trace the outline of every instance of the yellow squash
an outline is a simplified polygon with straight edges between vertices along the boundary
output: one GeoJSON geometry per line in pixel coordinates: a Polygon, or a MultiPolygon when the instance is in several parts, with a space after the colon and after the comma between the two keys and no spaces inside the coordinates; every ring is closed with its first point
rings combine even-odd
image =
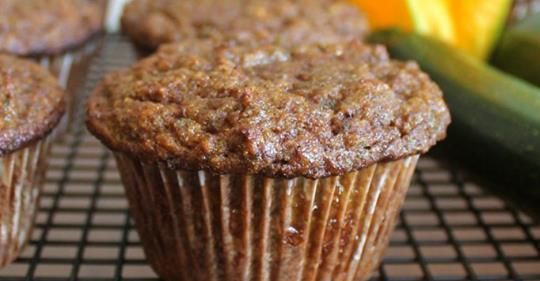
{"type": "Polygon", "coordinates": [[[504,26],[513,0],[351,0],[360,7],[368,17],[370,24],[373,29],[392,27],[399,27],[408,31],[415,31],[444,41],[482,60],[488,57],[504,26]]]}

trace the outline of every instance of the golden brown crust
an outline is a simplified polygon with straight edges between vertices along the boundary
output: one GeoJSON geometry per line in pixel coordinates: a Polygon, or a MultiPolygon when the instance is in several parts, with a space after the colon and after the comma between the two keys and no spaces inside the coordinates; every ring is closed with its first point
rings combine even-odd
{"type": "Polygon", "coordinates": [[[291,49],[268,45],[263,47],[230,47],[203,41],[198,44],[193,43],[169,45],[161,48],[158,53],[136,64],[128,70],[109,74],[88,101],[87,123],[90,130],[112,149],[133,154],[146,160],[166,162],[169,166],[182,169],[209,170],[218,173],[249,173],[285,177],[302,176],[316,178],[342,174],[365,167],[373,163],[425,152],[444,136],[450,118],[440,90],[414,63],[403,63],[390,60],[384,47],[364,45],[358,41],[325,45],[306,45],[291,49]]]}
{"type": "Polygon", "coordinates": [[[332,42],[337,40],[362,38],[367,31],[367,25],[365,19],[355,7],[343,1],[329,0],[190,0],[183,1],[168,0],[134,0],[125,8],[122,20],[122,29],[129,37],[139,45],[151,49],[155,49],[163,43],[179,42],[191,38],[210,38],[235,41],[244,44],[279,43],[284,46],[288,46],[300,43],[319,42],[332,42]]]}
{"type": "Polygon", "coordinates": [[[0,55],[0,156],[16,150],[45,136],[57,125],[64,112],[65,94],[58,84],[57,79],[50,74],[47,70],[32,62],[5,55],[0,55]]]}
{"type": "Polygon", "coordinates": [[[22,55],[28,55],[57,54],[85,41],[101,30],[103,19],[103,0],[1,0],[0,5],[0,52],[22,55]]]}

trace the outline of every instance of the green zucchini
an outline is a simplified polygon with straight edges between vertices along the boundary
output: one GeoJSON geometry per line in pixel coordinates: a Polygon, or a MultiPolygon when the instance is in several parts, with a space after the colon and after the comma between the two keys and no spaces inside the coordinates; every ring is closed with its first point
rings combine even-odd
{"type": "Polygon", "coordinates": [[[512,193],[522,193],[527,199],[534,199],[530,204],[536,204],[540,198],[540,89],[506,74],[448,46],[441,42],[416,34],[395,30],[375,32],[369,39],[372,43],[381,43],[386,45],[391,55],[396,58],[416,61],[441,88],[452,115],[452,123],[449,128],[447,142],[443,145],[453,151],[447,155],[458,155],[465,163],[500,183],[505,183],[506,189],[512,193]]]}
{"type": "Polygon", "coordinates": [[[495,52],[492,59],[492,63],[497,67],[504,71],[540,86],[540,12],[529,16],[508,29],[503,36],[500,43],[495,52]]]}

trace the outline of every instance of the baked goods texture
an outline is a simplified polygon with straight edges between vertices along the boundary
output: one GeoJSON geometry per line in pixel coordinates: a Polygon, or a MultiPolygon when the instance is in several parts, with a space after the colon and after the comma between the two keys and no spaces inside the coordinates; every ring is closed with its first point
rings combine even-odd
{"type": "Polygon", "coordinates": [[[367,32],[367,24],[365,19],[358,9],[345,1],[327,0],[191,0],[184,1],[168,0],[134,0],[125,8],[122,20],[122,29],[137,45],[152,49],[156,49],[160,44],[183,41],[192,38],[202,39],[207,38],[238,42],[244,45],[257,45],[265,43],[278,43],[283,46],[289,46],[314,42],[327,43],[336,41],[362,38],[367,32]]]}
{"type": "Polygon", "coordinates": [[[198,43],[174,44],[163,47],[158,53],[136,64],[129,69],[108,75],[90,98],[87,111],[87,125],[92,132],[113,150],[128,153],[149,161],[162,162],[175,169],[206,170],[217,173],[238,173],[261,174],[268,176],[317,178],[342,174],[363,168],[377,162],[394,160],[425,152],[444,136],[450,117],[439,88],[413,62],[398,62],[390,59],[384,47],[366,45],[358,41],[332,44],[310,44],[288,49],[273,45],[246,47],[221,45],[203,40],[198,43]]]}
{"type": "Polygon", "coordinates": [[[57,79],[46,70],[33,62],[7,55],[0,55],[0,152],[0,156],[14,151],[32,142],[39,140],[49,133],[59,122],[65,110],[65,94],[58,84],[57,79]]]}
{"type": "Polygon", "coordinates": [[[0,53],[7,53],[19,55],[50,55],[62,52],[85,41],[101,30],[103,21],[103,0],[1,0],[0,5],[0,53]]]}

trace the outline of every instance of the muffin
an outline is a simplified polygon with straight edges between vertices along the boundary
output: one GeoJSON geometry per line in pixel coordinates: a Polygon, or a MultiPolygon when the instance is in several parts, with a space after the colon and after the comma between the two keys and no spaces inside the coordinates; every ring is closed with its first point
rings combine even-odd
{"type": "Polygon", "coordinates": [[[129,201],[129,206],[149,262],[160,277],[169,280],[365,280],[381,259],[419,156],[444,137],[450,118],[440,90],[414,63],[392,61],[383,46],[368,46],[356,40],[329,44],[309,44],[286,48],[276,44],[255,47],[215,45],[212,40],[165,45],[155,54],[126,70],[108,74],[88,100],[87,125],[90,131],[113,151],[129,201]]]}
{"type": "Polygon", "coordinates": [[[58,79],[61,85],[66,88],[70,94],[67,98],[68,112],[67,117],[72,115],[71,108],[79,101],[73,96],[75,90],[82,80],[90,59],[100,43],[96,40],[91,40],[102,28],[105,5],[105,0],[1,0],[0,5],[0,53],[4,53],[31,58],[48,68],[58,79]]]}
{"type": "Polygon", "coordinates": [[[338,40],[362,38],[367,31],[367,23],[356,7],[344,1],[328,0],[194,0],[181,1],[171,0],[134,0],[126,6],[121,21],[123,32],[129,36],[138,46],[148,50],[154,50],[161,44],[182,41],[191,38],[213,38],[223,42],[224,38],[245,44],[279,43],[284,46],[288,46],[300,43],[319,42],[326,43],[338,40]]]}
{"type": "Polygon", "coordinates": [[[0,101],[3,106],[0,109],[0,175],[2,188],[0,194],[0,266],[4,266],[16,258],[29,238],[38,204],[39,195],[47,164],[46,159],[52,132],[58,124],[64,112],[65,95],[55,78],[47,70],[32,62],[5,55],[0,55],[0,101]]]}

